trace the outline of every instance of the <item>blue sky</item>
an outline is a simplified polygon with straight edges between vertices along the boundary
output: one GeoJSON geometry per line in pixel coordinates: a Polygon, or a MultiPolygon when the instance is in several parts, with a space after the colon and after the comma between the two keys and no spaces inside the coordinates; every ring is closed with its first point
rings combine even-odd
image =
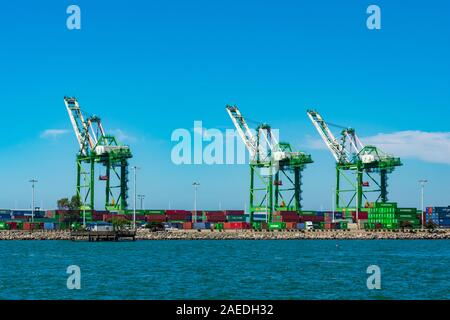
{"type": "Polygon", "coordinates": [[[345,5],[336,1],[135,1],[26,1],[2,4],[0,14],[0,100],[3,122],[1,127],[0,158],[2,187],[0,207],[29,207],[31,192],[28,181],[32,177],[38,177],[37,199],[47,207],[54,207],[56,199],[74,194],[76,141],[73,133],[46,135],[46,130],[72,130],[62,99],[66,95],[77,96],[83,109],[101,116],[107,130],[116,134],[133,149],[134,157],[132,163],[142,167],[138,177],[139,193],[146,194],[146,206],[156,208],[191,208],[193,200],[192,181],[200,181],[199,206],[206,208],[242,208],[248,197],[248,169],[246,165],[174,166],[170,160],[171,134],[177,128],[192,129],[194,120],[201,120],[206,128],[233,128],[223,106],[236,103],[249,118],[270,123],[296,148],[311,153],[315,161],[304,173],[304,204],[307,209],[329,208],[334,181],[333,157],[317,143],[318,136],[306,115],[306,108],[316,108],[331,122],[355,127],[361,138],[380,143],[403,157],[404,165],[392,175],[390,197],[404,206],[419,206],[418,178],[428,177],[427,204],[450,205],[450,61],[450,6],[447,1],[395,1],[347,1],[345,5]],[[382,29],[374,31],[366,28],[366,8],[373,3],[381,7],[382,29]],[[81,30],[67,30],[66,25],[66,7],[75,3],[81,7],[81,30]]]}

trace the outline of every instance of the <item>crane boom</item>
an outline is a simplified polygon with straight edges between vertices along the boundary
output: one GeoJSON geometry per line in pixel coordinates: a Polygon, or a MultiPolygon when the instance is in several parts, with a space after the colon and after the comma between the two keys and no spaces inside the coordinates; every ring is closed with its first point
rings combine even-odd
{"type": "Polygon", "coordinates": [[[233,106],[227,105],[226,109],[238,132],[238,133],[249,152],[252,160],[256,157],[258,150],[256,139],[252,132],[249,128],[244,118],[241,114],[237,106],[233,106]]]}
{"type": "MultiPolygon", "coordinates": [[[[346,154],[345,153],[342,146],[332,133],[329,128],[327,124],[323,119],[319,113],[313,110],[308,110],[307,113],[310,119],[327,146],[336,160],[338,162],[342,160],[342,156],[346,154]]],[[[349,162],[349,160],[346,156],[346,161],[349,162]]]]}
{"type": "Polygon", "coordinates": [[[89,149],[93,149],[96,143],[92,137],[89,133],[89,129],[90,125],[86,122],[84,117],[79,106],[77,99],[69,97],[64,97],[64,100],[66,107],[68,113],[80,148],[80,153],[86,156],[89,150],[89,149]]]}

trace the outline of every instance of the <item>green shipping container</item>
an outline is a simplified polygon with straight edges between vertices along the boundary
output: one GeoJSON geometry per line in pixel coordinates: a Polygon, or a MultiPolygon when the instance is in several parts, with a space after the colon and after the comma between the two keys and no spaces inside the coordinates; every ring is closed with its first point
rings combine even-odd
{"type": "Polygon", "coordinates": [[[286,223],[282,222],[273,222],[268,224],[268,229],[271,230],[282,230],[286,229],[286,223]]]}
{"type": "Polygon", "coordinates": [[[302,215],[307,216],[316,216],[317,214],[317,212],[315,211],[302,211],[301,210],[300,215],[304,216],[302,215]]]}
{"type": "Polygon", "coordinates": [[[374,203],[374,208],[397,208],[397,203],[393,202],[378,202],[374,203]]]}
{"type": "Polygon", "coordinates": [[[260,222],[253,222],[252,224],[252,228],[256,230],[261,230],[262,228],[262,223],[260,222]]]}
{"type": "Polygon", "coordinates": [[[407,213],[413,214],[417,214],[418,210],[415,208],[397,208],[396,213],[409,214],[407,213]]]}
{"type": "Polygon", "coordinates": [[[165,210],[145,210],[142,212],[146,215],[160,215],[165,214],[165,210]]]}
{"type": "Polygon", "coordinates": [[[417,219],[417,214],[415,213],[398,213],[396,216],[397,219],[403,219],[407,220],[412,219],[417,219]]]}
{"type": "Polygon", "coordinates": [[[214,229],[219,230],[223,230],[224,228],[224,224],[222,223],[215,223],[214,225],[214,229]]]}
{"type": "Polygon", "coordinates": [[[246,220],[246,219],[245,215],[234,216],[230,215],[226,217],[226,220],[230,222],[245,222],[246,220]]]}
{"type": "Polygon", "coordinates": [[[5,222],[0,222],[0,230],[7,230],[9,229],[9,225],[5,222]]]}

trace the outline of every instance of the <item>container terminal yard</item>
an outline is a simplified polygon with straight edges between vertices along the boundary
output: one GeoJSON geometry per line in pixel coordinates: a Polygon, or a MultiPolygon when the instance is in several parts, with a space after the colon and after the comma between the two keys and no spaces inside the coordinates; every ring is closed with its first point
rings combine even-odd
{"type": "Polygon", "coordinates": [[[339,126],[326,122],[316,110],[308,110],[307,115],[336,161],[335,209],[326,211],[305,210],[302,205],[302,184],[302,171],[313,164],[313,156],[300,151],[294,151],[289,143],[278,141],[269,124],[263,122],[252,131],[237,106],[226,106],[226,110],[250,155],[249,200],[249,211],[243,210],[130,209],[128,202],[129,159],[133,157],[130,146],[120,144],[114,136],[107,134],[98,116],[85,116],[75,97],[65,97],[64,101],[79,147],[75,162],[76,174],[75,203],[58,203],[59,209],[45,210],[38,208],[24,210],[10,209],[0,209],[0,239],[75,239],[78,232],[117,232],[121,230],[135,230],[137,239],[225,239],[229,238],[258,239],[275,239],[298,238],[314,239],[329,238],[409,238],[413,237],[436,238],[450,238],[450,207],[404,208],[388,198],[388,177],[398,167],[403,165],[400,158],[385,153],[374,145],[366,145],[358,138],[355,129],[339,126]],[[95,196],[96,169],[99,165],[105,174],[97,178],[104,183],[105,204],[101,211],[94,208],[95,196]],[[331,130],[331,126],[340,128],[340,135],[337,139],[331,130]]]}

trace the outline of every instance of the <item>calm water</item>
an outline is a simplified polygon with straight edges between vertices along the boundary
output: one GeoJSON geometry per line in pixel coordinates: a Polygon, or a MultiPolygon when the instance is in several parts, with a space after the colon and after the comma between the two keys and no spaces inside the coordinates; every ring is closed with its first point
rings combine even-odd
{"type": "Polygon", "coordinates": [[[7,299],[450,299],[450,241],[301,241],[147,241],[112,243],[98,243],[55,241],[0,241],[0,299],[7,299]],[[366,270],[369,265],[379,265],[382,273],[381,290],[368,290],[366,284],[367,277],[366,270]],[[67,277],[66,270],[69,265],[78,265],[81,269],[81,290],[68,290],[66,286],[67,277]]]}

